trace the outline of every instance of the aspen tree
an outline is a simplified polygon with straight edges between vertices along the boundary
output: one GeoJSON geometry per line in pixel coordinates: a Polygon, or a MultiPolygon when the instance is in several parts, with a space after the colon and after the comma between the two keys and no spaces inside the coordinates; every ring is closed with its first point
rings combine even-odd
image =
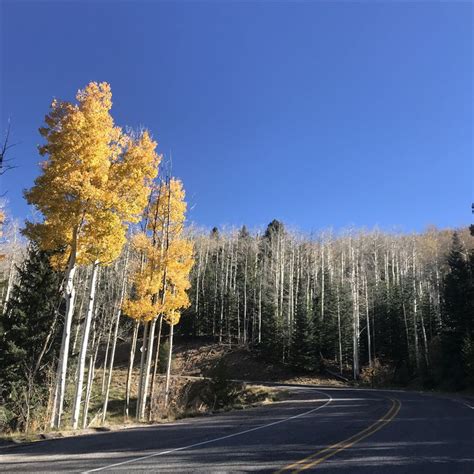
{"type": "Polygon", "coordinates": [[[139,391],[139,398],[137,404],[137,418],[141,419],[144,417],[146,402],[148,395],[148,385],[153,349],[154,329],[157,318],[161,315],[170,326],[170,345],[172,345],[172,327],[179,322],[179,310],[190,305],[186,291],[190,288],[189,273],[193,263],[193,244],[183,237],[186,204],[184,200],[184,191],[180,181],[173,179],[166,183],[162,183],[157,187],[156,197],[150,206],[146,232],[136,236],[134,244],[145,256],[145,264],[135,272],[132,278],[134,294],[125,300],[123,307],[125,313],[132,318],[149,324],[149,333],[144,338],[146,355],[141,368],[139,391]]]}
{"type": "MultiPolygon", "coordinates": [[[[43,215],[43,221],[38,223],[27,222],[24,233],[39,244],[42,249],[57,253],[52,258],[52,264],[58,268],[66,268],[64,292],[66,302],[65,321],[56,382],[51,425],[59,428],[63,411],[71,327],[75,298],[74,276],[78,265],[94,262],[93,283],[100,263],[110,262],[118,256],[125,241],[125,222],[135,222],[143,207],[144,190],[156,175],[156,169],[159,159],[154,151],[156,145],[145,131],[137,140],[124,135],[120,128],[116,127],[110,114],[112,104],[110,86],[106,83],[92,83],[76,94],[77,104],[54,100],[49,114],[45,118],[46,126],[39,130],[47,143],[39,148],[40,155],[49,157],[42,164],[42,174],[36,179],[33,187],[24,194],[28,202],[36,207],[43,215]]],[[[82,373],[93,305],[90,304],[81,347],[80,365],[82,373]]],[[[75,400],[76,405],[80,396],[79,382],[75,400]]],[[[95,296],[92,284],[90,297],[95,296]]]]}
{"type": "Polygon", "coordinates": [[[83,255],[83,238],[90,232],[91,214],[97,199],[98,189],[102,187],[106,179],[110,156],[110,143],[117,143],[120,138],[120,130],[115,127],[109,113],[111,105],[109,85],[93,83],[77,94],[78,105],[53,100],[50,114],[45,118],[46,126],[39,131],[47,141],[40,149],[40,154],[49,157],[42,165],[42,173],[35,181],[34,187],[25,193],[28,203],[34,205],[44,216],[43,223],[26,223],[25,235],[38,242],[42,249],[52,251],[63,250],[52,258],[52,263],[59,268],[66,266],[65,289],[66,311],[62,343],[59,361],[53,408],[52,426],[59,427],[63,408],[66,380],[71,325],[74,307],[75,294],[74,279],[78,261],[83,255]]]}
{"type": "Polygon", "coordinates": [[[146,131],[134,139],[128,136],[124,152],[111,163],[108,186],[103,195],[102,211],[99,215],[101,220],[95,226],[95,237],[93,245],[87,250],[93,263],[93,270],[89,298],[89,303],[85,322],[77,372],[77,379],[73,410],[72,424],[74,429],[78,426],[83,382],[90,326],[93,312],[97,276],[99,265],[106,265],[118,258],[125,242],[125,234],[128,224],[137,222],[147,202],[152,180],[156,177],[159,158],[155,151],[156,143],[151,140],[146,131]]]}
{"type": "Polygon", "coordinates": [[[193,243],[183,235],[186,209],[185,195],[181,182],[176,180],[170,180],[168,192],[170,196],[169,205],[168,223],[166,237],[166,260],[162,293],[162,308],[163,318],[170,328],[170,339],[166,380],[164,405],[167,406],[169,396],[170,376],[172,356],[174,326],[179,323],[181,311],[190,305],[187,291],[190,287],[189,275],[194,262],[194,254],[193,243]]]}
{"type": "Polygon", "coordinates": [[[351,275],[352,296],[353,304],[353,376],[354,380],[358,379],[360,370],[359,359],[360,324],[359,305],[359,271],[358,266],[359,262],[358,257],[358,249],[354,249],[352,244],[350,249],[351,255],[351,266],[352,264],[351,275]]]}

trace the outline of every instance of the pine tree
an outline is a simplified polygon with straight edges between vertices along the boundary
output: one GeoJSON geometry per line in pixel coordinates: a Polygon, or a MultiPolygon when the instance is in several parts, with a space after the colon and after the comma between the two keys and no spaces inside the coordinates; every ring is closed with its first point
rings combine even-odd
{"type": "Polygon", "coordinates": [[[318,368],[319,350],[319,345],[316,340],[315,333],[315,328],[313,316],[307,307],[304,301],[304,295],[301,289],[298,299],[299,303],[296,311],[294,328],[292,336],[292,340],[290,356],[291,365],[299,370],[306,371],[312,371],[318,368]]]}
{"type": "Polygon", "coordinates": [[[279,316],[280,276],[281,254],[281,245],[286,233],[283,223],[277,220],[274,220],[269,223],[262,239],[261,240],[259,260],[263,262],[262,275],[262,299],[261,306],[262,330],[260,347],[266,357],[276,361],[284,359],[285,343],[282,322],[279,316]]]}
{"type": "Polygon", "coordinates": [[[15,428],[27,428],[31,417],[30,409],[36,404],[43,409],[47,399],[49,373],[58,354],[60,341],[58,314],[60,275],[50,267],[49,255],[33,244],[29,248],[28,258],[18,270],[18,282],[14,285],[3,321],[3,327],[0,337],[0,396],[7,407],[11,407],[13,414],[13,424],[15,428]]]}
{"type": "Polygon", "coordinates": [[[472,270],[472,256],[468,261],[466,253],[457,233],[453,234],[451,251],[448,257],[449,272],[445,278],[444,287],[444,301],[445,325],[442,338],[444,355],[443,362],[445,377],[456,389],[465,387],[470,362],[462,355],[467,353],[469,359],[474,335],[474,276],[472,270]]]}

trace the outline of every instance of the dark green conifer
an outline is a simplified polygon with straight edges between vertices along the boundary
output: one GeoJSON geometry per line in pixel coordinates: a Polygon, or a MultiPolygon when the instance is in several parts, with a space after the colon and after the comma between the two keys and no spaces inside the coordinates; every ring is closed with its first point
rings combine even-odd
{"type": "Polygon", "coordinates": [[[33,394],[36,402],[40,404],[48,386],[47,380],[59,348],[60,341],[57,337],[59,333],[58,314],[60,276],[51,268],[47,254],[33,245],[29,249],[28,257],[18,271],[18,279],[12,290],[12,294],[5,313],[2,318],[2,326],[0,330],[0,398],[7,407],[13,403],[11,407],[12,424],[16,427],[27,425],[30,416],[29,409],[33,405],[32,400],[33,394]],[[23,410],[21,404],[29,401],[28,410],[23,410]]]}
{"type": "Polygon", "coordinates": [[[452,243],[451,251],[448,257],[449,272],[446,276],[444,284],[444,328],[442,337],[444,357],[443,363],[445,376],[456,388],[462,388],[466,385],[470,364],[471,350],[474,333],[474,285],[472,256],[467,257],[466,252],[457,233],[454,233],[452,243]]]}

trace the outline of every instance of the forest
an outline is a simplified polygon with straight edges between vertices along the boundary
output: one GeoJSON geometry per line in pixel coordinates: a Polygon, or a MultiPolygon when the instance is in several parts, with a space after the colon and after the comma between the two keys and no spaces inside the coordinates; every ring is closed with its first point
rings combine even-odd
{"type": "MultiPolygon", "coordinates": [[[[34,185],[25,192],[25,199],[35,210],[34,218],[19,225],[4,206],[1,220],[0,427],[3,432],[87,427],[94,419],[106,424],[111,402],[111,389],[117,376],[116,355],[118,346],[127,349],[127,364],[120,398],[125,419],[155,420],[164,414],[171,401],[173,345],[175,340],[209,341],[230,347],[246,347],[257,359],[286,367],[296,373],[327,374],[349,383],[445,390],[473,390],[474,382],[474,227],[454,229],[429,228],[420,233],[405,233],[351,228],[339,233],[329,229],[306,235],[275,219],[262,229],[202,229],[186,221],[187,204],[183,182],[172,176],[149,130],[117,127],[111,115],[112,93],[108,83],[91,83],[77,93],[76,102],[54,100],[40,132],[44,142],[38,149],[44,160],[34,185]]],[[[5,140],[0,167],[10,148],[5,140]]]]}

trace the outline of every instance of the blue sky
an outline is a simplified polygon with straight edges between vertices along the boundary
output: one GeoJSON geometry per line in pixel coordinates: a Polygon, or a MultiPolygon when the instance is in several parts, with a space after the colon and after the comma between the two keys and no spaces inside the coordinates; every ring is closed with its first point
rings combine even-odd
{"type": "Polygon", "coordinates": [[[1,1],[1,107],[2,131],[11,116],[14,141],[20,143],[11,151],[18,168],[3,177],[1,187],[6,190],[12,215],[23,218],[30,212],[22,198],[22,189],[30,186],[38,171],[39,129],[53,97],[72,99],[77,89],[93,80],[110,82],[114,97],[113,115],[118,125],[145,126],[151,130],[165,156],[173,158],[173,173],[184,180],[190,207],[189,219],[201,225],[264,225],[275,217],[306,231],[329,227],[339,229],[349,225],[420,230],[429,224],[446,227],[470,224],[473,175],[472,2],[349,1],[257,1],[160,2],[156,1],[1,1]]]}

